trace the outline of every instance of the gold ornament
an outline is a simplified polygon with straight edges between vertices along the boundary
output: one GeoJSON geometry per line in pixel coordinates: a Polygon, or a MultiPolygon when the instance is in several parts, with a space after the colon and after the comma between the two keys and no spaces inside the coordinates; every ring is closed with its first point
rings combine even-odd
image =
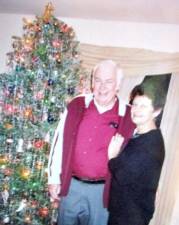
{"type": "Polygon", "coordinates": [[[25,215],[24,221],[28,224],[30,224],[32,222],[31,217],[28,213],[27,215],[25,215]]]}
{"type": "Polygon", "coordinates": [[[24,43],[24,47],[27,51],[31,51],[33,49],[34,45],[34,38],[32,37],[25,37],[23,41],[24,43]]]}
{"type": "Polygon", "coordinates": [[[43,162],[39,161],[37,161],[35,167],[37,170],[41,170],[43,167],[43,162]]]}
{"type": "Polygon", "coordinates": [[[33,22],[30,20],[26,18],[24,18],[22,19],[24,24],[24,28],[28,28],[28,29],[32,27],[33,27],[33,22]]]}
{"type": "Polygon", "coordinates": [[[54,58],[59,64],[61,61],[61,57],[60,53],[55,53],[54,58]]]}
{"type": "Polygon", "coordinates": [[[28,119],[32,118],[32,108],[26,108],[24,111],[24,117],[28,119]]]}
{"type": "Polygon", "coordinates": [[[6,182],[6,184],[3,184],[3,190],[9,190],[9,186],[6,182]]]}
{"type": "Polygon", "coordinates": [[[20,177],[23,179],[28,180],[31,174],[30,169],[26,168],[22,168],[20,172],[20,177]]]}
{"type": "Polygon", "coordinates": [[[8,163],[9,161],[7,156],[5,155],[0,155],[0,165],[4,165],[8,163]]]}
{"type": "Polygon", "coordinates": [[[13,125],[10,123],[5,123],[4,125],[4,129],[5,128],[9,130],[13,128],[13,125]]]}
{"type": "Polygon", "coordinates": [[[46,5],[44,13],[42,17],[44,22],[48,23],[51,17],[52,17],[52,13],[54,10],[54,8],[51,2],[46,5]]]}

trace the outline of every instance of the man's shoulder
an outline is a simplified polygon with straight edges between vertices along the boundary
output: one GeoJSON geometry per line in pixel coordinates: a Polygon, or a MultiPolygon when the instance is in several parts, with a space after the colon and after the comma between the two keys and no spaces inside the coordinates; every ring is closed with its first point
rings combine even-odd
{"type": "Polygon", "coordinates": [[[83,107],[87,108],[89,105],[89,104],[92,100],[93,99],[92,94],[80,94],[82,95],[78,95],[74,97],[68,105],[68,108],[75,107],[81,107],[79,108],[83,107]]]}
{"type": "Polygon", "coordinates": [[[118,114],[123,117],[127,114],[130,113],[131,108],[131,104],[130,106],[127,102],[120,98],[117,99],[119,99],[119,103],[118,114]]]}
{"type": "Polygon", "coordinates": [[[89,103],[92,101],[93,97],[93,95],[91,94],[80,94],[82,95],[78,95],[73,98],[69,104],[70,105],[83,105],[87,107],[88,107],[89,103]]]}

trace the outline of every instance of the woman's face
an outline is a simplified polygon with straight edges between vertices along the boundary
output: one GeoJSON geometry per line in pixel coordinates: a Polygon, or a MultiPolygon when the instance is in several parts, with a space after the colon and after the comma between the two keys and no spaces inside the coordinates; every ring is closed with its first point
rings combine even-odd
{"type": "Polygon", "coordinates": [[[133,122],[137,125],[146,125],[152,121],[153,121],[156,116],[156,112],[152,104],[152,100],[148,97],[144,95],[142,96],[136,96],[133,101],[131,111],[131,117],[133,122]]]}

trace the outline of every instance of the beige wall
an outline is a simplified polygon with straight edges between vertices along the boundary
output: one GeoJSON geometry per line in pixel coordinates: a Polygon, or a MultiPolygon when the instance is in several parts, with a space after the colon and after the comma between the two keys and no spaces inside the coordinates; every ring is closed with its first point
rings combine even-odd
{"type": "MultiPolygon", "coordinates": [[[[179,38],[179,25],[165,24],[158,24],[150,23],[152,24],[142,23],[133,23],[118,21],[110,21],[88,20],[82,19],[64,18],[60,18],[74,28],[78,39],[81,43],[85,43],[103,46],[111,46],[122,47],[135,48],[148,49],[156,51],[169,52],[179,52],[179,46],[178,42],[179,38]]],[[[12,42],[11,38],[13,35],[21,37],[23,32],[23,24],[22,20],[24,17],[31,20],[35,19],[34,15],[3,14],[0,14],[0,73],[4,72],[6,68],[5,65],[6,57],[6,53],[10,51],[12,42]]]]}

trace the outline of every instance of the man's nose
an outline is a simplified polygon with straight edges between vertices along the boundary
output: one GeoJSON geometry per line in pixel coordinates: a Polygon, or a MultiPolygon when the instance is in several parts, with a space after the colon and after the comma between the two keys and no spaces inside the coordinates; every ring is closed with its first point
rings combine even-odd
{"type": "Polygon", "coordinates": [[[101,88],[106,87],[106,82],[100,82],[100,87],[103,87],[101,88]]]}

